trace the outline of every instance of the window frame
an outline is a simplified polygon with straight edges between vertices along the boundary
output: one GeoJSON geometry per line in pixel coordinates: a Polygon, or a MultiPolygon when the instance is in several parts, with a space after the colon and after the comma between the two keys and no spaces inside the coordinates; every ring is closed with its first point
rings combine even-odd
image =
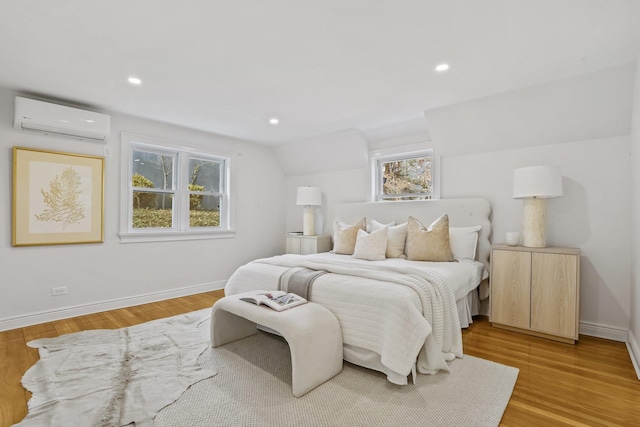
{"type": "MultiPolygon", "coordinates": [[[[130,160],[128,166],[129,170],[127,179],[128,189],[128,201],[132,201],[133,195],[135,191],[158,194],[168,194],[173,197],[172,206],[180,206],[182,196],[178,190],[179,183],[179,179],[176,173],[180,159],[178,150],[170,150],[153,145],[143,144],[131,142],[128,147],[130,160]],[[133,163],[131,160],[134,151],[137,151],[164,156],[171,156],[173,160],[172,177],[171,181],[172,185],[170,189],[157,188],[133,187],[132,183],[133,169],[133,163]]],[[[148,228],[149,231],[179,230],[179,227],[176,227],[176,215],[172,215],[172,227],[160,229],[158,228],[148,228]]],[[[133,210],[129,209],[127,217],[127,226],[129,232],[133,230],[137,231],[142,229],[135,229],[132,227],[133,221],[133,210]]],[[[132,203],[129,208],[133,208],[132,203]]]]}
{"type": "Polygon", "coordinates": [[[371,173],[371,187],[370,200],[376,202],[393,201],[388,199],[401,198],[402,201],[421,201],[419,200],[410,200],[409,197],[420,197],[426,193],[412,193],[383,197],[383,176],[384,172],[382,165],[387,162],[391,161],[404,160],[429,156],[431,157],[431,200],[439,199],[440,195],[439,186],[440,182],[439,177],[439,157],[435,155],[433,148],[426,148],[424,144],[413,144],[413,145],[374,150],[369,153],[371,173]]]}
{"type": "Polygon", "coordinates": [[[226,172],[228,168],[229,162],[229,158],[216,155],[204,154],[200,152],[196,153],[192,152],[188,152],[184,155],[183,166],[184,170],[190,171],[189,160],[199,160],[217,162],[222,163],[224,168],[220,174],[219,191],[208,190],[200,191],[189,190],[187,183],[185,192],[186,196],[183,204],[183,208],[187,215],[183,216],[183,226],[187,229],[195,230],[212,229],[225,229],[229,220],[228,215],[223,215],[227,210],[226,208],[229,202],[229,193],[226,189],[228,180],[226,172]],[[220,197],[220,223],[218,227],[200,227],[194,228],[189,225],[190,219],[189,215],[191,210],[190,205],[191,195],[214,196],[220,197]]]}
{"type": "Polygon", "coordinates": [[[234,223],[235,225],[234,168],[237,153],[217,148],[188,146],[168,140],[123,132],[121,139],[121,208],[119,237],[121,243],[229,238],[235,237],[234,223]],[[174,189],[151,189],[132,186],[131,178],[133,174],[133,150],[174,156],[173,176],[172,180],[174,189]],[[149,191],[160,194],[169,193],[174,195],[173,201],[172,228],[132,228],[133,204],[132,199],[134,189],[138,191],[149,191]],[[212,191],[194,192],[188,189],[189,161],[193,159],[223,162],[223,170],[221,171],[219,192],[212,191]],[[220,196],[220,224],[216,227],[190,227],[190,208],[189,199],[190,194],[201,194],[207,196],[220,196]]]}

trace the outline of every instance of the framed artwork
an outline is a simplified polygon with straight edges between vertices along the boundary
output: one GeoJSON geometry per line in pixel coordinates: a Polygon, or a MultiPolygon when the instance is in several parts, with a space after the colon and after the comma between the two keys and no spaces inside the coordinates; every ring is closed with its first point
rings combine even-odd
{"type": "Polygon", "coordinates": [[[91,243],[102,243],[104,239],[103,227],[104,205],[104,157],[13,147],[13,246],[28,246],[91,243]]]}

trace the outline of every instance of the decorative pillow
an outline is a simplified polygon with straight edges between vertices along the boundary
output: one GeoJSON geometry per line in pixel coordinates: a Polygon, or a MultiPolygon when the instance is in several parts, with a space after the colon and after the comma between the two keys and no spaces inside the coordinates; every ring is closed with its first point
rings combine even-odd
{"type": "Polygon", "coordinates": [[[370,223],[372,232],[380,229],[385,226],[388,226],[388,234],[386,254],[386,258],[403,258],[407,234],[407,222],[396,226],[392,223],[389,225],[382,224],[372,219],[370,223]]]}
{"type": "Polygon", "coordinates": [[[450,246],[448,216],[445,214],[438,218],[427,228],[415,218],[409,216],[408,223],[408,228],[405,254],[409,260],[443,262],[454,261],[450,246]]]}
{"type": "Polygon", "coordinates": [[[474,260],[476,257],[476,250],[478,237],[478,233],[481,229],[480,225],[467,227],[449,227],[449,231],[450,245],[453,256],[457,259],[469,259],[474,260]]]}
{"type": "Polygon", "coordinates": [[[388,227],[384,227],[370,233],[370,234],[363,230],[359,229],[357,232],[357,237],[353,257],[356,258],[373,261],[384,260],[387,246],[387,239],[388,227]]]}
{"type": "Polygon", "coordinates": [[[374,219],[372,219],[368,221],[367,226],[365,230],[369,233],[373,231],[375,231],[385,226],[389,226],[390,227],[395,225],[395,222],[393,221],[389,223],[385,224],[379,222],[374,219]]]}
{"type": "Polygon", "coordinates": [[[358,230],[365,230],[366,219],[364,217],[355,224],[349,225],[339,221],[334,222],[334,240],[333,253],[340,254],[352,255],[354,251],[358,230]]]}

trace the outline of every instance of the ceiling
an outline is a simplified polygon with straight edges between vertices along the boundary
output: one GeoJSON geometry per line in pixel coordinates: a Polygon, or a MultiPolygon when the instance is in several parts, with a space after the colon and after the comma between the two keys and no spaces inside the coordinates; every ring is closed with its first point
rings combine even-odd
{"type": "Polygon", "coordinates": [[[634,62],[640,53],[640,1],[632,0],[203,0],[176,1],[172,0],[2,0],[0,7],[0,85],[17,91],[134,115],[267,144],[287,143],[346,129],[368,130],[422,117],[424,110],[634,62]],[[129,76],[138,76],[144,82],[135,88],[126,81],[129,76]],[[446,61],[451,69],[439,74],[433,67],[446,61]],[[279,117],[279,126],[269,125],[268,118],[279,117]]]}

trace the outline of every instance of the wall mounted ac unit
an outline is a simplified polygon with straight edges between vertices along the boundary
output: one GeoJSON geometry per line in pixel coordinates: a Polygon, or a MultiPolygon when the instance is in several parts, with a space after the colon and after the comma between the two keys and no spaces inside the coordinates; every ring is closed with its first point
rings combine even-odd
{"type": "Polygon", "coordinates": [[[20,97],[15,97],[15,111],[14,128],[38,132],[58,136],[77,138],[90,141],[105,142],[110,134],[110,116],[105,114],[20,97]]]}

